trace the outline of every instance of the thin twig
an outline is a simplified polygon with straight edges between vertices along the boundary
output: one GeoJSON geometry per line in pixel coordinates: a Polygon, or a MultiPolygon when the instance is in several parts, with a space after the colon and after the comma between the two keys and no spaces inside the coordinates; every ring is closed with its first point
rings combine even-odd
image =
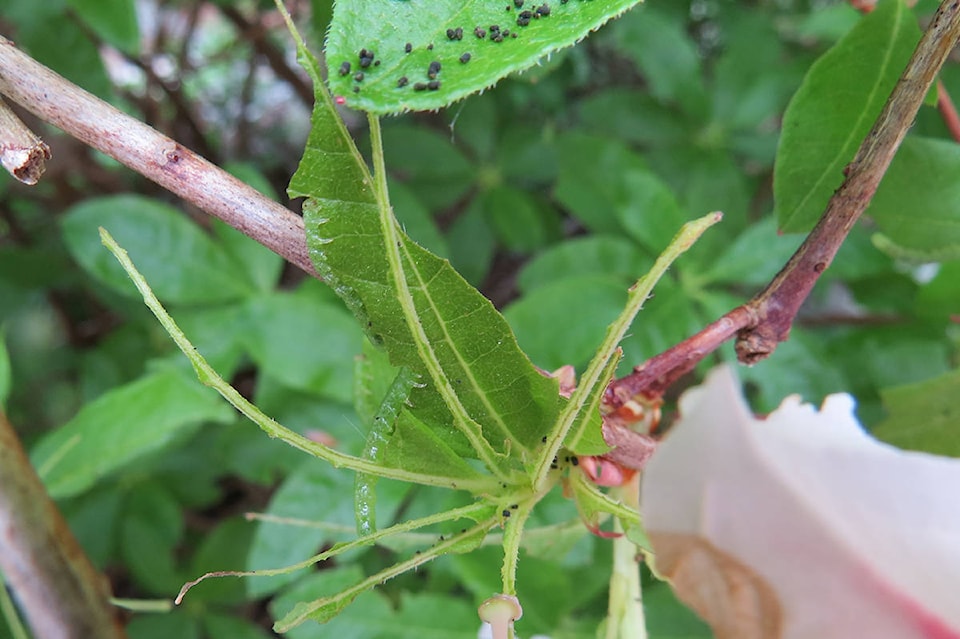
{"type": "Polygon", "coordinates": [[[749,302],[734,309],[698,333],[639,366],[629,375],[610,384],[604,399],[608,407],[617,408],[634,396],[658,397],[670,386],[728,339],[738,335],[736,347],[739,360],[750,365],[770,356],[779,343],[787,339],[796,314],[822,273],[830,264],[852,227],[867,207],[939,70],[960,37],[960,1],[945,0],[940,6],[878,118],[845,171],[846,179],[830,200],[819,222],[788,262],[767,287],[749,302]]]}
{"type": "Polygon", "coordinates": [[[0,412],[0,513],[0,568],[11,586],[17,600],[35,636],[47,639],[122,639],[125,635],[110,604],[108,582],[93,566],[80,547],[55,505],[47,494],[6,417],[0,412]]]}
{"type": "Polygon", "coordinates": [[[91,146],[103,152],[259,242],[310,274],[317,276],[308,255],[302,218],[181,145],[74,85],[17,49],[10,41],[0,37],[0,92],[41,118],[91,146]]]}

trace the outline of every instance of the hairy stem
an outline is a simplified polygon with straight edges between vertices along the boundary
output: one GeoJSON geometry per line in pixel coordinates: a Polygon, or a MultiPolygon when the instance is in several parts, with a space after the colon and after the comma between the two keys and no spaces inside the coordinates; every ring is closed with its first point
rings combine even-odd
{"type": "Polygon", "coordinates": [[[747,303],[734,309],[693,336],[635,368],[631,374],[612,383],[604,398],[606,404],[615,408],[636,395],[657,396],[727,340],[737,334],[736,350],[740,361],[749,364],[758,362],[770,355],[779,343],[787,339],[796,314],[822,273],[829,266],[846,237],[872,199],[880,182],[942,65],[960,37],[960,2],[945,0],[940,6],[884,107],[853,160],[845,169],[846,179],[830,200],[819,222],[788,262],[763,291],[747,303]]]}

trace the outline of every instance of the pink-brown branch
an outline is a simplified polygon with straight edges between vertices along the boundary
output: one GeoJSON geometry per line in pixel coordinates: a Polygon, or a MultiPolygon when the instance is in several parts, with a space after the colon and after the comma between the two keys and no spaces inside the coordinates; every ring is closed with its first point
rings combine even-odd
{"type": "Polygon", "coordinates": [[[847,235],[869,204],[897,149],[905,136],[938,72],[960,37],[960,0],[945,0],[940,6],[873,127],[864,140],[853,160],[844,170],[846,179],[830,200],[819,222],[788,262],[764,290],[747,303],[734,309],[696,334],[635,368],[631,374],[611,383],[605,396],[605,403],[609,409],[616,409],[634,396],[659,397],[665,390],[731,337],[737,336],[736,348],[739,361],[749,364],[755,363],[769,356],[781,342],[786,340],[798,311],[822,273],[831,263],[847,235]]]}

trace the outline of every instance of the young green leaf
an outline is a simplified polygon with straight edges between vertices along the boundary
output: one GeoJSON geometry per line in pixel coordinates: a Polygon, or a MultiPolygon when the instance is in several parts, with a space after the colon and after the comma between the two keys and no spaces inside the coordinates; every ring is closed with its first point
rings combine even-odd
{"type": "Polygon", "coordinates": [[[497,2],[486,0],[413,0],[382,2],[375,0],[340,1],[336,3],[325,49],[331,91],[355,108],[378,114],[439,108],[492,85],[510,73],[530,67],[555,50],[570,46],[636,4],[639,0],[608,0],[601,2],[550,0],[504,0],[497,2]]]}
{"type": "Polygon", "coordinates": [[[884,0],[812,66],[785,113],[774,173],[774,192],[780,228],[788,232],[805,231],[813,226],[834,191],[843,181],[843,168],[851,160],[889,95],[920,37],[914,16],[901,0],[884,0]]]}

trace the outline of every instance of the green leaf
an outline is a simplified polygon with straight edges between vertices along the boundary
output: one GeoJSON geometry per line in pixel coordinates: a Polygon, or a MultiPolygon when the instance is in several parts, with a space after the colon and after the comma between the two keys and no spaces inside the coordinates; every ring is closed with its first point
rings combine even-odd
{"type": "Polygon", "coordinates": [[[506,308],[505,314],[516,332],[519,342],[539,366],[547,370],[554,370],[566,364],[582,367],[594,353],[607,327],[622,309],[627,296],[627,285],[617,278],[606,275],[585,275],[556,281],[537,288],[506,308]]]}
{"type": "Polygon", "coordinates": [[[337,1],[325,48],[332,93],[343,97],[351,107],[375,113],[436,109],[488,87],[512,72],[530,67],[555,50],[572,45],[609,20],[637,4],[637,0],[608,0],[604,2],[552,2],[540,3],[505,0],[499,3],[476,0],[413,0],[384,3],[373,0],[361,0],[352,2],[337,1]],[[429,65],[435,61],[442,65],[435,79],[439,84],[437,91],[427,89],[429,65]],[[375,52],[375,60],[363,68],[359,53],[364,49],[375,52]],[[497,25],[501,34],[510,33],[508,37],[494,38],[492,25],[497,25]],[[542,6],[550,13],[539,18],[538,11],[542,6]],[[476,27],[484,30],[484,38],[475,34],[476,27]],[[397,86],[403,76],[409,82],[404,86],[397,86]],[[363,74],[361,82],[354,75],[359,72],[363,74]],[[409,42],[411,53],[404,52],[409,42]]]}
{"type": "Polygon", "coordinates": [[[927,254],[957,256],[960,252],[960,186],[955,178],[960,170],[960,151],[955,141],[910,137],[902,144],[867,211],[873,217],[881,231],[898,247],[927,254]]]}
{"type": "Polygon", "coordinates": [[[360,353],[362,336],[353,319],[342,308],[319,299],[307,288],[294,293],[280,292],[251,299],[247,307],[249,330],[243,338],[252,356],[264,371],[291,387],[349,403],[352,393],[353,357],[360,353]]]}
{"type": "Polygon", "coordinates": [[[395,214],[404,231],[416,242],[440,257],[449,257],[449,251],[445,240],[439,231],[427,208],[422,204],[412,189],[397,181],[391,180],[389,190],[391,196],[395,214]]]}
{"type": "Polygon", "coordinates": [[[207,636],[211,639],[227,638],[234,639],[270,639],[270,635],[264,630],[250,621],[232,616],[210,612],[206,612],[201,619],[207,636]]]}
{"type": "Polygon", "coordinates": [[[960,418],[960,371],[955,370],[943,375],[920,382],[881,390],[881,398],[889,413],[888,417],[871,431],[876,437],[894,445],[913,450],[919,450],[947,456],[960,457],[960,431],[956,428],[960,418]]]}
{"type": "Polygon", "coordinates": [[[555,212],[542,205],[531,195],[525,191],[507,186],[498,186],[487,191],[480,197],[487,216],[501,243],[507,250],[523,253],[530,253],[546,246],[548,242],[561,236],[560,221],[555,212]]]}
{"type": "Polygon", "coordinates": [[[697,45],[688,34],[685,23],[671,18],[666,11],[655,5],[648,5],[630,13],[614,26],[615,42],[635,63],[644,75],[652,95],[661,101],[675,104],[682,110],[695,115],[702,115],[708,108],[700,66],[701,57],[697,49],[697,45]]]}
{"type": "Polygon", "coordinates": [[[78,15],[82,21],[86,23],[96,32],[98,36],[127,54],[137,57],[140,49],[140,34],[137,19],[136,8],[134,0],[66,0],[78,15]]]}
{"type": "MultiPolygon", "coordinates": [[[[391,123],[383,127],[383,144],[385,157],[392,174],[412,188],[423,205],[432,210],[448,207],[464,197],[476,178],[476,170],[459,145],[453,143],[450,136],[433,130],[402,123],[391,123]]],[[[394,204],[398,206],[404,204],[405,194],[401,193],[399,199],[394,204]]]]}
{"type": "Polygon", "coordinates": [[[496,243],[493,231],[485,219],[479,199],[474,199],[463,213],[457,218],[448,231],[447,240],[450,247],[450,259],[457,271],[468,281],[478,286],[482,283],[490,268],[496,249],[496,243]]]}
{"type": "Polygon", "coordinates": [[[557,200],[593,232],[617,235],[623,232],[616,211],[629,203],[620,177],[635,171],[646,171],[646,165],[643,159],[619,142],[610,139],[576,134],[567,134],[558,140],[557,144],[560,166],[554,194],[557,200]]]}
{"type": "Polygon", "coordinates": [[[675,235],[676,231],[689,217],[681,208],[670,189],[650,171],[634,168],[611,177],[611,181],[619,191],[621,199],[620,204],[614,211],[624,229],[652,254],[656,254],[666,246],[675,235]]]}
{"type": "Polygon", "coordinates": [[[71,208],[63,220],[63,233],[68,249],[81,266],[115,291],[127,296],[135,295],[127,276],[113,257],[103,249],[97,229],[103,226],[137,257],[137,261],[159,297],[171,303],[186,304],[208,304],[240,299],[252,291],[251,282],[237,275],[236,264],[221,247],[176,209],[151,199],[135,195],[118,195],[91,199],[71,208]]]}
{"type": "Polygon", "coordinates": [[[591,235],[591,236],[571,238],[539,253],[524,266],[517,279],[518,287],[526,294],[538,288],[563,279],[580,276],[615,276],[627,283],[632,283],[652,266],[653,260],[645,255],[632,241],[622,237],[591,235]]]}
{"type": "Polygon", "coordinates": [[[924,317],[933,318],[941,322],[949,320],[958,310],[956,302],[960,297],[960,261],[953,261],[941,264],[936,276],[928,283],[920,289],[916,299],[916,307],[918,314],[924,317]]]}
{"type": "MultiPolygon", "coordinates": [[[[274,495],[266,511],[267,515],[310,521],[321,521],[338,527],[342,532],[335,534],[325,528],[300,526],[264,521],[258,525],[247,559],[247,570],[275,568],[294,564],[314,554],[318,548],[328,542],[342,539],[355,531],[352,484],[353,480],[349,473],[340,472],[315,460],[306,460],[295,472],[291,474],[274,495]]],[[[248,579],[246,583],[248,593],[254,597],[262,597],[303,576],[304,569],[292,573],[248,579]]]]}
{"type": "Polygon", "coordinates": [[[169,639],[174,636],[180,639],[200,639],[199,620],[192,614],[185,610],[175,610],[166,614],[139,615],[134,617],[125,629],[130,639],[169,639]]]}
{"type": "Polygon", "coordinates": [[[488,301],[453,270],[450,264],[415,244],[404,235],[377,195],[377,188],[323,88],[314,61],[304,60],[319,90],[305,156],[291,183],[291,194],[310,196],[303,209],[311,258],[323,277],[346,302],[375,343],[385,347],[394,366],[408,366],[421,377],[422,385],[411,392],[411,409],[417,418],[440,432],[450,432],[453,423],[492,470],[500,464],[491,457],[498,451],[520,455],[534,448],[557,412],[557,383],[541,375],[520,350],[505,320],[488,301]]]}
{"type": "Polygon", "coordinates": [[[745,285],[762,285],[768,283],[799,246],[802,238],[778,233],[774,216],[768,216],[750,225],[714,260],[708,266],[708,270],[702,276],[706,281],[745,285]]]}
{"type": "Polygon", "coordinates": [[[205,421],[228,422],[233,419],[233,411],[212,392],[176,370],[160,370],[105,394],[85,405],[72,420],[42,439],[32,451],[31,457],[52,497],[63,498],[83,492],[102,478],[146,454],[163,448],[189,427],[205,421]]]}
{"type": "Polygon", "coordinates": [[[911,55],[920,35],[914,16],[900,0],[884,0],[813,65],[790,103],[785,114],[774,174],[774,192],[779,223],[784,232],[808,231],[820,216],[831,195],[844,179],[843,168],[849,163],[877,116],[911,55]]]}
{"type": "MultiPolygon", "coordinates": [[[[191,577],[209,572],[242,567],[242,562],[249,549],[256,525],[239,517],[221,519],[219,524],[204,536],[190,562],[189,573],[191,577]]],[[[246,598],[244,583],[236,579],[210,579],[194,586],[190,592],[191,599],[205,602],[229,604],[241,604],[246,598]]],[[[214,633],[213,637],[233,636],[214,633]]]]}
{"type": "Polygon", "coordinates": [[[181,540],[184,530],[182,507],[168,490],[157,482],[148,482],[139,485],[126,496],[120,530],[120,553],[125,565],[140,587],[152,595],[168,596],[179,588],[185,577],[176,570],[175,549],[181,540]]]}

